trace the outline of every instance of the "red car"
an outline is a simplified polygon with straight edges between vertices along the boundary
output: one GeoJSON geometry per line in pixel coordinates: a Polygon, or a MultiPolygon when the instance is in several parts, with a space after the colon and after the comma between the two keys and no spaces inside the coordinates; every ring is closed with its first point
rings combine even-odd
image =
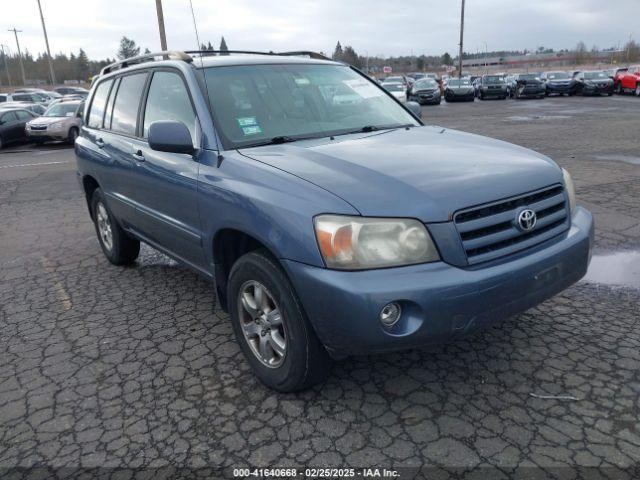
{"type": "Polygon", "coordinates": [[[622,69],[617,72],[614,79],[616,93],[620,94],[629,92],[633,93],[637,96],[640,96],[640,65],[634,65],[626,69],[622,69]]]}

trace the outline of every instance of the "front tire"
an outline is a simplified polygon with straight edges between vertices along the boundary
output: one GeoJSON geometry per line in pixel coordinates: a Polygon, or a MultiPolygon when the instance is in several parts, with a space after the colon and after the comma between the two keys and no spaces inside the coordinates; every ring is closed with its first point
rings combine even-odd
{"type": "Polygon", "coordinates": [[[245,254],[233,265],[229,279],[227,295],[232,324],[236,338],[255,375],[267,386],[279,392],[291,392],[305,389],[323,381],[327,377],[331,363],[328,353],[317,337],[287,276],[275,259],[266,250],[262,249],[245,254]]]}
{"type": "Polygon", "coordinates": [[[68,139],[68,143],[73,146],[74,145],[79,133],[78,128],[74,127],[73,127],[69,130],[68,139]]]}
{"type": "Polygon", "coordinates": [[[636,86],[635,91],[635,96],[639,96],[640,98],[640,84],[639,82],[636,86]]]}
{"type": "Polygon", "coordinates": [[[127,265],[133,263],[139,255],[140,247],[140,241],[131,237],[122,229],[106,204],[102,191],[98,187],[93,194],[91,204],[91,210],[97,236],[102,250],[109,262],[115,265],[127,265]]]}

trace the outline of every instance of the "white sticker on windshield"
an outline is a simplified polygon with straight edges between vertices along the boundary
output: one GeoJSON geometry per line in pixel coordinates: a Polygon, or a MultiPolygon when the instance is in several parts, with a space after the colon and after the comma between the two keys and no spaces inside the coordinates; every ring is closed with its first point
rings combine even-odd
{"type": "Polygon", "coordinates": [[[354,79],[350,80],[344,80],[343,83],[353,90],[360,96],[365,99],[383,96],[384,94],[381,89],[377,87],[370,82],[364,79],[354,79]]]}

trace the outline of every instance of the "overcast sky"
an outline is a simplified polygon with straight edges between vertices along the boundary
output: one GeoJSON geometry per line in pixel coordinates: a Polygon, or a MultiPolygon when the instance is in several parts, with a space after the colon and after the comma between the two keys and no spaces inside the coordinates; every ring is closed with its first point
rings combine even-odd
{"type": "MultiPolygon", "coordinates": [[[[193,0],[200,40],[212,42],[217,47],[223,34],[230,49],[275,50],[306,49],[331,53],[338,39],[343,45],[352,45],[361,55],[442,54],[445,50],[455,55],[458,43],[460,6],[459,0],[271,0],[193,0]]],[[[603,48],[625,43],[631,34],[640,39],[640,0],[466,0],[465,52],[484,51],[486,41],[489,50],[552,48],[571,48],[582,39],[590,49],[594,45],[603,48]]],[[[142,47],[156,51],[160,49],[154,0],[41,0],[47,26],[52,52],[76,52],[82,46],[91,59],[114,58],[122,35],[133,39],[142,47]]],[[[36,0],[0,0],[0,42],[15,50],[15,38],[6,29],[15,27],[24,31],[20,35],[21,47],[33,53],[44,51],[45,47],[36,0]]],[[[163,0],[167,37],[169,49],[194,49],[197,44],[188,0],[163,0]]]]}

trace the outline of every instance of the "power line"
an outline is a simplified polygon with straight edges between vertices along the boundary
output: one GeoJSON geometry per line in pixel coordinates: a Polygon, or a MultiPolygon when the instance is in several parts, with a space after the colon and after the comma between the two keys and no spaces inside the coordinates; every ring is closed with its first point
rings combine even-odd
{"type": "Polygon", "coordinates": [[[17,46],[17,48],[19,60],[21,71],[23,85],[26,85],[26,79],[25,74],[22,57],[19,44],[18,36],[17,34],[22,32],[21,30],[17,30],[15,27],[12,29],[8,29],[8,31],[10,31],[14,33],[17,46]]]}
{"type": "Polygon", "coordinates": [[[46,46],[50,73],[50,77],[52,86],[55,86],[56,82],[55,76],[52,59],[49,45],[47,33],[43,14],[41,6],[40,0],[37,0],[39,10],[42,24],[43,31],[45,39],[46,46]]]}

